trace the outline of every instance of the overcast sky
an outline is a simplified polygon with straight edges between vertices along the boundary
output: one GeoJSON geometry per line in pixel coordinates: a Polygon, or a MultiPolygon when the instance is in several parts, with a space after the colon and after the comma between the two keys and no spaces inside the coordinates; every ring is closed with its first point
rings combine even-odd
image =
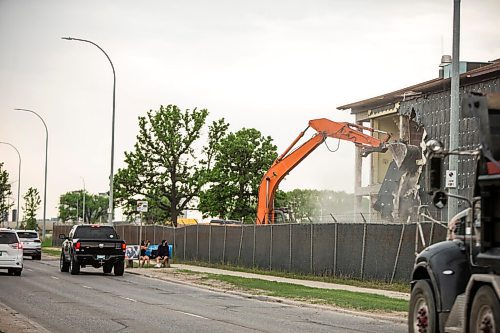
{"type": "MultiPolygon", "coordinates": [[[[441,54],[451,54],[453,0],[321,0],[298,1],[285,0],[221,1],[126,1],[0,0],[0,140],[16,145],[22,156],[21,195],[30,187],[36,187],[43,195],[45,147],[45,131],[40,120],[31,114],[12,110],[19,107],[35,110],[43,117],[49,129],[47,218],[57,216],[58,197],[64,192],[83,188],[83,178],[90,193],[106,192],[109,186],[112,96],[112,72],[106,57],[91,44],[61,40],[62,35],[91,40],[103,47],[113,61],[117,74],[116,104],[115,171],[123,165],[124,152],[132,149],[138,129],[137,117],[162,105],[175,104],[182,108],[208,108],[211,121],[224,116],[234,132],[243,127],[255,128],[272,137],[281,153],[311,119],[325,117],[338,121],[352,121],[353,117],[335,107],[436,78],[441,54]]],[[[290,174],[281,185],[281,189],[308,188],[354,191],[354,149],[352,144],[343,142],[339,151],[332,154],[322,145],[290,174]]],[[[499,0],[463,0],[462,5],[461,60],[486,61],[500,58],[500,41],[498,37],[500,4],[499,0]]],[[[10,146],[0,144],[0,156],[13,182],[13,197],[17,195],[17,154],[10,146]]],[[[329,140],[330,146],[335,146],[337,141],[329,140]]]]}

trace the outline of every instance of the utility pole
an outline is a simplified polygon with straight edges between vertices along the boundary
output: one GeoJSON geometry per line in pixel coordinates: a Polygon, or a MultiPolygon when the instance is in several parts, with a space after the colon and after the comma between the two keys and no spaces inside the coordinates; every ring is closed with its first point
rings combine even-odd
{"type": "MultiPolygon", "coordinates": [[[[460,84],[459,59],[460,25],[460,4],[461,0],[454,0],[453,21],[452,71],[451,84],[450,113],[450,139],[449,150],[452,151],[459,148],[459,108],[460,98],[459,94],[460,84]]],[[[454,155],[449,155],[449,168],[448,172],[453,172],[457,178],[458,164],[458,156],[454,155]]],[[[457,200],[450,200],[448,206],[448,222],[458,211],[458,204],[457,200]]],[[[449,193],[456,195],[459,193],[456,187],[454,188],[449,188],[449,193]]],[[[454,185],[458,185],[456,181],[454,185]]]]}

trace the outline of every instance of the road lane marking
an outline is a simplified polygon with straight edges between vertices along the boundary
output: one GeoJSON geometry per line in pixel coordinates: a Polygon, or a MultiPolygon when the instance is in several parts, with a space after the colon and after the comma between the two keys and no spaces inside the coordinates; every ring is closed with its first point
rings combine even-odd
{"type": "Polygon", "coordinates": [[[120,296],[120,298],[134,302],[137,302],[137,300],[131,298],[120,296]]]}
{"type": "Polygon", "coordinates": [[[91,287],[83,285],[84,288],[89,289],[94,289],[91,287]]]}
{"type": "Polygon", "coordinates": [[[25,269],[31,272],[33,272],[33,269],[26,268],[28,269],[25,269]]]}
{"type": "Polygon", "coordinates": [[[58,280],[59,280],[59,278],[54,276],[51,276],[51,278],[58,280]]]}
{"type": "Polygon", "coordinates": [[[182,314],[183,314],[194,317],[202,319],[207,319],[208,321],[208,318],[198,315],[194,314],[181,311],[176,311],[178,312],[182,314]]]}

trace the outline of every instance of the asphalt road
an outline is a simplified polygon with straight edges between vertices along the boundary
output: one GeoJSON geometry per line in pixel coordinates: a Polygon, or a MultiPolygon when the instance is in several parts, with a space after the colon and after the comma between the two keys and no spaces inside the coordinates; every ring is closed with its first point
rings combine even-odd
{"type": "Polygon", "coordinates": [[[126,273],[122,278],[111,275],[103,275],[101,270],[90,268],[82,269],[82,273],[77,276],[59,272],[58,260],[45,260],[39,261],[25,260],[25,266],[21,277],[8,276],[4,271],[0,271],[0,301],[51,332],[237,332],[407,332],[406,325],[360,316],[316,308],[276,303],[211,291],[182,284],[158,280],[126,273]]]}

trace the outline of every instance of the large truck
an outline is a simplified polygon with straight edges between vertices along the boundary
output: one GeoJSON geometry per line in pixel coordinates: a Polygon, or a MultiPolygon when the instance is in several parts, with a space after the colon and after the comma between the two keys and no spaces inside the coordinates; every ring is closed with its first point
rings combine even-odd
{"type": "Polygon", "coordinates": [[[425,187],[433,197],[433,204],[438,208],[444,208],[449,200],[461,200],[465,208],[449,220],[447,240],[430,246],[417,255],[411,278],[411,294],[408,320],[409,332],[500,332],[500,162],[500,94],[483,95],[471,94],[463,98],[462,109],[466,117],[475,117],[479,122],[480,143],[477,149],[446,151],[440,142],[433,140],[427,141],[427,166],[425,187]],[[452,155],[475,161],[477,169],[468,171],[475,174],[475,183],[473,194],[467,197],[449,193],[443,190],[444,169],[446,158],[452,155]]]}

